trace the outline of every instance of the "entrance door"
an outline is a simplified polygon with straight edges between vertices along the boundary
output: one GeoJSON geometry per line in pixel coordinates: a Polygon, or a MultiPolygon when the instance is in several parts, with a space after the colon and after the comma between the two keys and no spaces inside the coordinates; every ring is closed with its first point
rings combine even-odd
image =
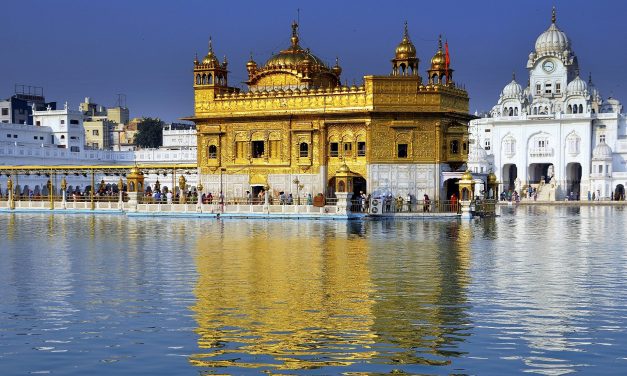
{"type": "Polygon", "coordinates": [[[553,163],[531,163],[528,168],[529,172],[530,182],[532,184],[539,184],[542,180],[546,183],[549,183],[554,174],[553,163]]]}
{"type": "Polygon", "coordinates": [[[618,184],[615,189],[615,190],[614,200],[620,201],[624,201],[625,199],[625,188],[622,184],[618,184]]]}
{"type": "Polygon", "coordinates": [[[252,199],[252,203],[255,204],[263,204],[264,199],[260,197],[259,193],[264,191],[264,189],[263,185],[255,185],[251,186],[252,199]]]}
{"type": "Polygon", "coordinates": [[[566,195],[572,200],[580,200],[580,185],[582,173],[582,168],[580,163],[569,163],[566,168],[567,180],[567,190],[566,195]]]}
{"type": "Polygon", "coordinates": [[[517,168],[516,164],[505,164],[503,167],[503,192],[512,191],[515,189],[515,181],[517,177],[517,168]]]}

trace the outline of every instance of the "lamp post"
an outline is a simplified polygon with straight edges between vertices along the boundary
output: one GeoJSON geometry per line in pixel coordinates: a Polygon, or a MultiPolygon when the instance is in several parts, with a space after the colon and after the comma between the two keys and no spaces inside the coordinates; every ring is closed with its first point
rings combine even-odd
{"type": "Polygon", "coordinates": [[[66,209],[67,201],[67,196],[66,198],[67,191],[66,193],[67,187],[67,182],[65,177],[63,177],[61,182],[62,198],[62,205],[63,209],[66,209]]]}
{"type": "Polygon", "coordinates": [[[199,179],[199,181],[197,187],[197,210],[198,212],[202,212],[202,194],[203,188],[204,188],[202,184],[199,179]]]}
{"type": "Polygon", "coordinates": [[[220,170],[220,189],[219,198],[221,207],[221,211],[223,214],[224,210],[224,199],[225,195],[223,193],[223,172],[227,171],[226,170],[226,168],[221,167],[220,170]]]}

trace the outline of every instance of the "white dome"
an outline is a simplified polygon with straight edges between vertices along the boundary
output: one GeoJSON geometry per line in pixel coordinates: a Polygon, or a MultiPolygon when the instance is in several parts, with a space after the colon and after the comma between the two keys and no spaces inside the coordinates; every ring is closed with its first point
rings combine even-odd
{"type": "Polygon", "coordinates": [[[605,143],[605,141],[602,141],[594,148],[593,153],[593,159],[611,159],[612,157],[612,150],[610,146],[605,143]]]}
{"type": "Polygon", "coordinates": [[[585,94],[587,90],[587,86],[586,82],[579,77],[579,75],[577,75],[575,79],[568,83],[567,88],[567,93],[570,94],[585,94]]]}
{"type": "Polygon", "coordinates": [[[521,96],[523,92],[521,85],[520,85],[513,79],[510,83],[505,86],[503,90],[501,95],[504,97],[509,98],[517,98],[521,96]]]}
{"type": "Polygon", "coordinates": [[[468,158],[469,163],[470,162],[485,162],[487,159],[487,152],[480,146],[482,145],[477,144],[473,151],[474,152],[471,152],[468,158]]]}
{"type": "Polygon", "coordinates": [[[555,23],[552,23],[550,27],[537,38],[535,45],[536,52],[539,56],[548,55],[562,54],[564,51],[569,49],[569,41],[565,33],[558,29],[555,23]]]}

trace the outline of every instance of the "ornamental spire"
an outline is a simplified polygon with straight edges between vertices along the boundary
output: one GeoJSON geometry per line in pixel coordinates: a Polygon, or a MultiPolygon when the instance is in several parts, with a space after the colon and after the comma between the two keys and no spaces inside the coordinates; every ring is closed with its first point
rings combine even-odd
{"type": "Polygon", "coordinates": [[[557,7],[553,6],[552,11],[552,16],[551,20],[554,25],[556,22],[556,8],[557,7]]]}
{"type": "Polygon", "coordinates": [[[209,42],[208,47],[210,48],[208,48],[210,53],[213,53],[212,42],[212,37],[210,36],[209,38],[209,42]]]}
{"type": "Polygon", "coordinates": [[[299,41],[298,30],[298,23],[295,21],[293,21],[292,26],[292,33],[291,42],[293,47],[295,47],[297,46],[299,41]]]}
{"type": "Polygon", "coordinates": [[[406,20],[404,23],[404,38],[409,39],[408,32],[408,24],[406,20]]]}
{"type": "Polygon", "coordinates": [[[512,75],[512,81],[515,81],[515,73],[513,70],[512,75]]]}
{"type": "Polygon", "coordinates": [[[442,49],[442,35],[440,34],[439,33],[438,46],[439,51],[443,50],[442,49]]]}

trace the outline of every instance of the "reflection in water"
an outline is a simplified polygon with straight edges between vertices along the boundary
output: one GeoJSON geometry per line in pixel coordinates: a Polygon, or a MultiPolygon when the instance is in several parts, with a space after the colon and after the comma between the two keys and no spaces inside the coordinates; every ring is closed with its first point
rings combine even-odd
{"type": "Polygon", "coordinates": [[[446,364],[448,357],[457,356],[456,345],[465,335],[465,286],[468,280],[470,230],[468,224],[461,226],[456,222],[421,224],[405,222],[400,229],[390,222],[369,222],[370,230],[384,235],[380,237],[365,237],[366,225],[360,222],[339,223],[333,222],[259,222],[251,226],[228,226],[228,237],[223,232],[207,234],[199,238],[197,260],[199,278],[195,292],[199,300],[194,308],[199,326],[199,348],[208,350],[190,357],[194,365],[209,367],[273,367],[277,369],[305,369],[323,367],[363,367],[363,363],[414,364],[446,364]],[[404,242],[394,241],[399,232],[412,233],[404,242]],[[384,231],[392,225],[396,231],[384,231]]]}
{"type": "Polygon", "coordinates": [[[404,372],[410,374],[479,374],[502,375],[528,373],[555,375],[582,371],[592,374],[622,374],[627,367],[627,292],[626,211],[617,207],[512,207],[500,208],[500,217],[473,221],[298,221],[131,218],[119,215],[0,214],[0,315],[0,360],[3,375],[35,373],[109,375],[114,374],[194,374],[219,373],[350,374],[404,372]]]}

